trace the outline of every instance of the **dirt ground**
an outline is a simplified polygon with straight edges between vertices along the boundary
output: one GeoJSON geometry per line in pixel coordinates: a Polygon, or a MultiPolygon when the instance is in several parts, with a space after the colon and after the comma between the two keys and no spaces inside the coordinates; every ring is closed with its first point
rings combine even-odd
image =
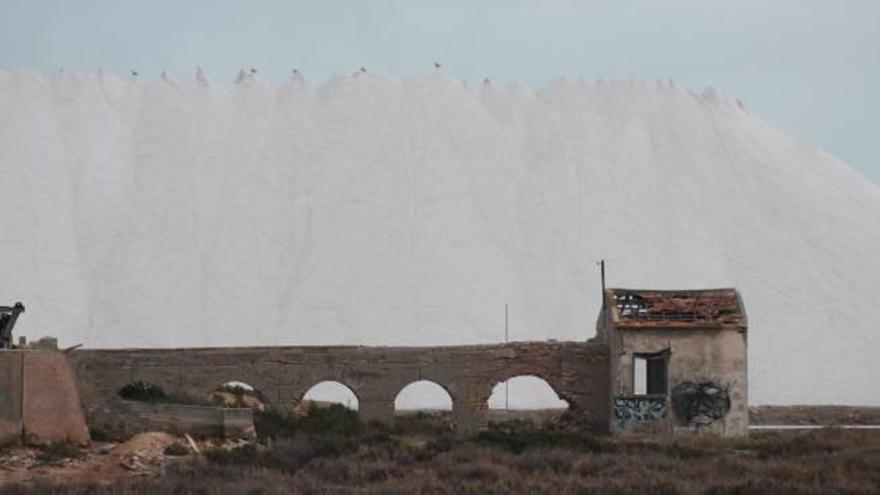
{"type": "MultiPolygon", "coordinates": [[[[521,426],[514,429],[495,429],[471,439],[456,439],[448,425],[448,412],[402,414],[394,430],[372,431],[356,425],[356,412],[318,408],[318,422],[309,425],[309,417],[299,413],[270,424],[269,436],[258,441],[195,440],[162,432],[141,433],[122,443],[96,442],[84,449],[60,445],[39,448],[15,446],[0,449],[0,493],[130,493],[286,493],[290,491],[323,493],[331,482],[338,492],[390,492],[507,491],[527,486],[536,491],[656,493],[703,493],[708,486],[715,493],[761,493],[834,491],[840,493],[880,493],[880,432],[828,429],[803,432],[756,432],[742,439],[670,437],[597,437],[575,431],[554,430],[560,410],[493,412],[492,420],[510,424],[545,424],[550,429],[521,426]],[[339,429],[339,420],[352,422],[349,429],[339,429]],[[420,472],[419,481],[407,473],[420,472]],[[292,420],[295,430],[285,429],[292,420]]],[[[880,408],[762,406],[751,409],[756,424],[880,424],[880,408]]]]}
{"type": "Polygon", "coordinates": [[[0,450],[0,486],[28,481],[67,484],[111,484],[126,478],[159,476],[172,464],[185,460],[195,452],[193,445],[199,452],[210,449],[239,447],[243,443],[202,441],[190,443],[190,439],[161,432],[150,432],[136,435],[124,443],[94,442],[88,447],[80,449],[66,446],[49,446],[44,448],[13,446],[0,450]],[[178,445],[175,456],[165,452],[170,445],[178,445]]]}
{"type": "Polygon", "coordinates": [[[231,448],[219,454],[216,449],[201,455],[168,456],[160,453],[159,448],[181,441],[158,433],[115,446],[97,445],[79,459],[60,460],[47,464],[25,459],[35,453],[15,448],[4,453],[1,463],[16,462],[5,469],[1,494],[112,494],[203,493],[207,494],[368,493],[571,493],[681,494],[878,493],[880,489],[880,434],[830,429],[803,432],[759,433],[743,439],[723,439],[708,437],[593,437],[542,430],[501,429],[468,440],[453,441],[436,435],[327,437],[280,439],[274,442],[231,448]]]}

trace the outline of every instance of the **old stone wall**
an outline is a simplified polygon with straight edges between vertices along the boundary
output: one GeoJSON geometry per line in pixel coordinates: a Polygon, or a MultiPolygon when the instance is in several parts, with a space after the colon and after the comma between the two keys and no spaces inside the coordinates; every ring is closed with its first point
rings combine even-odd
{"type": "Polygon", "coordinates": [[[364,420],[393,421],[394,401],[399,391],[412,382],[428,379],[442,386],[453,399],[453,422],[460,431],[470,431],[487,425],[487,401],[495,385],[515,376],[532,375],[544,379],[569,405],[571,413],[604,429],[608,426],[609,367],[607,346],[602,343],[565,342],[520,342],[507,344],[439,347],[383,347],[327,346],[173,349],[77,350],[70,355],[85,413],[90,424],[99,426],[118,421],[118,391],[133,380],[157,384],[168,392],[207,394],[226,382],[242,381],[256,388],[272,405],[281,406],[295,404],[315,384],[328,380],[344,383],[359,399],[359,413],[364,420]]]}

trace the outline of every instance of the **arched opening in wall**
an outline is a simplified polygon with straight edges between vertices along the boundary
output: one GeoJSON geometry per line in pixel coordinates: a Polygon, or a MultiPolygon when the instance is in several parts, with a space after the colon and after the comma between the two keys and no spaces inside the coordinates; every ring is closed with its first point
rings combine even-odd
{"type": "Polygon", "coordinates": [[[406,415],[418,412],[437,414],[441,414],[452,410],[453,404],[452,398],[448,391],[440,385],[434,382],[427,380],[421,380],[411,383],[401,389],[395,399],[395,413],[399,415],[406,415]]]}
{"type": "Polygon", "coordinates": [[[162,387],[154,383],[143,381],[132,381],[122,387],[118,392],[119,397],[125,400],[156,403],[164,402],[168,402],[168,396],[162,387]]]}
{"type": "Polygon", "coordinates": [[[491,420],[495,422],[518,419],[527,420],[535,422],[542,422],[560,415],[568,409],[568,403],[560,398],[553,388],[544,379],[531,375],[523,375],[510,378],[497,384],[493,389],[492,393],[487,401],[491,420]]]}
{"type": "Polygon", "coordinates": [[[250,384],[240,381],[229,381],[224,383],[209,393],[207,397],[211,404],[220,407],[250,408],[256,411],[264,411],[266,408],[266,401],[263,395],[250,384]]]}
{"type": "Polygon", "coordinates": [[[298,413],[306,413],[310,407],[315,408],[325,408],[335,404],[340,404],[351,410],[358,410],[359,406],[359,400],[356,394],[348,386],[336,381],[322,381],[312,387],[304,394],[300,403],[296,407],[298,413]]]}

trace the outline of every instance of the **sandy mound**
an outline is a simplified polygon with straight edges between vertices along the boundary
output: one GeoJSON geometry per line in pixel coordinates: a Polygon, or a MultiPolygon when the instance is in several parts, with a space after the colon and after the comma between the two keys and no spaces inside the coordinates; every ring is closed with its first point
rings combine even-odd
{"type": "Polygon", "coordinates": [[[148,432],[135,435],[127,441],[113,448],[110,452],[111,455],[125,456],[131,454],[136,454],[140,456],[147,457],[161,456],[165,448],[174,443],[178,442],[177,438],[169,433],[161,432],[148,432]]]}

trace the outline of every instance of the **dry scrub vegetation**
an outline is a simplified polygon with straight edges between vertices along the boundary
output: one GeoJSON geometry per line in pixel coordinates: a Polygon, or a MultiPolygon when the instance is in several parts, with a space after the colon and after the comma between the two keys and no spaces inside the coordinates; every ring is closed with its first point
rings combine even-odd
{"type": "Polygon", "coordinates": [[[172,493],[667,493],[880,493],[880,435],[876,432],[828,429],[804,432],[756,433],[745,439],[723,439],[706,437],[618,438],[595,436],[585,430],[557,425],[538,427],[525,423],[505,423],[466,439],[456,439],[444,421],[424,416],[404,419],[392,428],[379,425],[360,425],[352,412],[340,407],[312,411],[304,418],[287,417],[271,412],[258,415],[260,442],[231,450],[217,450],[170,464],[161,477],[127,480],[111,485],[70,486],[36,482],[5,487],[1,493],[126,493],[139,494],[172,493]]]}

